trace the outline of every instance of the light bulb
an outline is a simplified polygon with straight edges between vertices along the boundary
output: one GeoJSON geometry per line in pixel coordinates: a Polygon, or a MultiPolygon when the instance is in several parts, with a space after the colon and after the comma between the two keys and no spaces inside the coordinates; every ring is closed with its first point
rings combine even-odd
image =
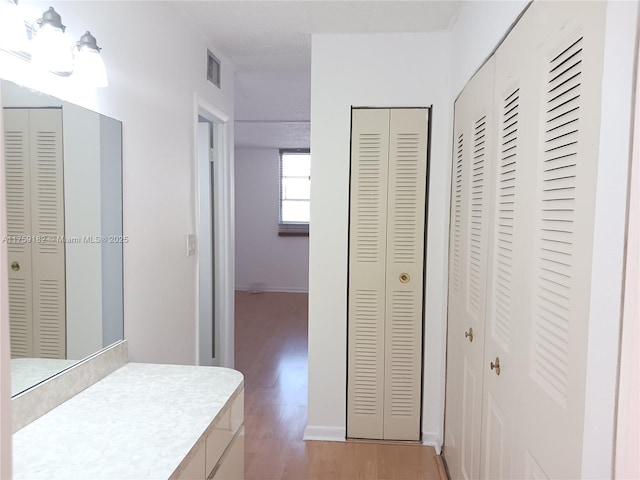
{"type": "Polygon", "coordinates": [[[73,77],[84,85],[92,86],[98,88],[108,86],[108,82],[105,65],[95,38],[88,30],[81,38],[77,45],[75,52],[75,60],[73,77]]]}
{"type": "Polygon", "coordinates": [[[105,64],[99,51],[85,46],[80,46],[76,54],[73,74],[73,78],[85,85],[92,86],[98,88],[108,86],[108,82],[105,64]]]}
{"type": "Polygon", "coordinates": [[[38,21],[39,27],[35,31],[35,35],[32,41],[32,64],[38,68],[61,74],[70,74],[73,69],[73,52],[72,54],[73,43],[69,37],[64,33],[65,27],[62,25],[60,17],[53,8],[49,8],[49,10],[43,14],[43,18],[38,21]]]}

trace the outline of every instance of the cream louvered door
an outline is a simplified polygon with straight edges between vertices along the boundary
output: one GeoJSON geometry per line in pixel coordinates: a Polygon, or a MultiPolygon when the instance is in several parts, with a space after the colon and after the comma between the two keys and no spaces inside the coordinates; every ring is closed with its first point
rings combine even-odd
{"type": "Polygon", "coordinates": [[[7,197],[10,275],[10,315],[12,355],[51,358],[66,358],[65,283],[64,226],[62,152],[62,114],[60,109],[5,109],[5,127],[7,162],[7,197]]]}
{"type": "Polygon", "coordinates": [[[452,212],[450,240],[449,324],[447,354],[447,377],[456,380],[447,382],[445,427],[446,433],[446,456],[452,478],[478,478],[480,470],[482,395],[484,368],[484,344],[487,262],[489,222],[492,201],[491,190],[494,123],[491,96],[484,93],[493,89],[494,62],[491,58],[474,77],[455,104],[455,124],[454,167],[452,178],[452,212]]]}
{"type": "Polygon", "coordinates": [[[25,240],[31,236],[31,213],[30,172],[31,168],[30,153],[29,111],[22,109],[5,109],[4,114],[7,229],[7,243],[9,267],[9,302],[11,357],[33,357],[34,353],[32,304],[33,300],[31,266],[31,243],[25,240]]]}
{"type": "Polygon", "coordinates": [[[519,422],[515,474],[519,478],[581,478],[586,370],[593,242],[594,213],[599,145],[602,64],[606,7],[605,2],[542,2],[533,4],[535,38],[538,43],[535,59],[536,79],[540,88],[540,99],[535,118],[538,125],[534,159],[529,157],[537,171],[532,225],[534,242],[533,256],[529,261],[531,284],[528,299],[517,314],[525,316],[529,324],[523,331],[521,347],[526,353],[524,367],[517,388],[516,414],[519,422]]]}
{"type": "Polygon", "coordinates": [[[420,440],[420,416],[421,406],[424,239],[425,209],[426,205],[427,109],[353,109],[352,114],[352,129],[348,315],[349,325],[347,408],[347,436],[355,438],[402,440],[420,440]]]}
{"type": "Polygon", "coordinates": [[[388,175],[389,117],[388,109],[353,109],[352,115],[351,190],[350,221],[348,318],[349,331],[348,360],[348,400],[347,436],[361,438],[383,438],[384,378],[384,354],[385,311],[387,188],[388,175]]]}
{"type": "Polygon", "coordinates": [[[456,103],[455,117],[450,240],[450,302],[449,315],[445,455],[452,478],[512,479],[582,478],[584,407],[595,200],[599,146],[602,58],[606,5],[602,2],[533,2],[493,56],[471,80],[456,103]],[[469,105],[492,101],[494,111],[487,128],[495,146],[486,156],[485,175],[487,250],[474,247],[475,206],[478,197],[475,186],[477,143],[468,154],[465,149],[479,114],[469,105]],[[472,282],[478,270],[486,282],[478,289],[487,307],[480,308],[472,344],[482,343],[483,355],[474,358],[464,347],[462,330],[475,318],[466,318],[475,297],[472,282]],[[482,368],[469,374],[478,357],[482,368]],[[479,398],[470,399],[469,392],[481,391],[479,398]],[[476,269],[476,253],[480,252],[480,270],[476,269]],[[488,79],[484,88],[479,87],[484,73],[488,79]],[[480,413],[480,424],[473,422],[480,413]],[[472,407],[475,401],[481,410],[472,407]]]}
{"type": "Polygon", "coordinates": [[[535,112],[538,107],[538,89],[533,74],[532,61],[534,49],[531,42],[533,23],[532,15],[524,15],[495,54],[495,75],[492,95],[494,104],[494,153],[490,161],[494,164],[491,196],[493,200],[487,280],[487,299],[484,356],[484,378],[482,407],[481,466],[479,477],[494,480],[515,478],[512,473],[512,461],[515,451],[513,441],[517,419],[515,412],[516,387],[524,366],[523,351],[518,344],[523,329],[527,328],[526,314],[521,313],[526,301],[525,293],[530,286],[529,274],[532,251],[531,219],[535,186],[535,163],[530,156],[535,147],[536,121],[525,112],[535,112]],[[499,359],[500,371],[491,368],[491,362],[495,363],[499,359]]]}
{"type": "Polygon", "coordinates": [[[420,440],[422,338],[422,310],[424,263],[424,235],[426,196],[427,158],[427,109],[391,109],[390,114],[390,130],[387,221],[386,296],[385,333],[384,416],[384,439],[411,440],[420,440]]]}

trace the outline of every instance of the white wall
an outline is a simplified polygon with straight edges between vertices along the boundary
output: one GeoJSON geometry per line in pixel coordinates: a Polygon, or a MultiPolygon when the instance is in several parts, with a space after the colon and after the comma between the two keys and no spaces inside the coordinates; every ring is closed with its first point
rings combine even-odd
{"type": "MultiPolygon", "coordinates": [[[[196,256],[186,257],[184,235],[196,231],[194,158],[195,129],[194,93],[233,119],[233,67],[228,60],[180,20],[179,9],[163,2],[154,3],[152,11],[146,2],[57,2],[33,4],[25,2],[19,3],[40,13],[52,5],[60,13],[72,37],[77,39],[88,28],[96,37],[108,68],[110,87],[93,92],[72,85],[66,80],[43,75],[32,77],[22,63],[3,56],[0,65],[0,76],[30,86],[123,121],[124,234],[130,238],[125,246],[125,337],[128,341],[131,361],[190,364],[196,363],[196,256]],[[211,48],[222,62],[222,90],[206,81],[206,47],[211,48]]],[[[227,141],[233,143],[233,129],[231,120],[227,141]]],[[[224,160],[232,167],[233,151],[224,160]]],[[[232,200],[226,204],[230,213],[233,208],[232,200]]],[[[232,307],[229,316],[225,321],[232,321],[232,307]]],[[[233,272],[227,277],[233,282],[233,272]]]]}
{"type": "MultiPolygon", "coordinates": [[[[266,291],[308,292],[309,270],[309,237],[278,237],[279,160],[279,150],[275,148],[235,148],[236,212],[236,288],[240,290],[249,290],[254,283],[262,283],[266,291]]],[[[288,148],[292,145],[281,145],[288,148]]]]}
{"type": "Polygon", "coordinates": [[[452,59],[451,80],[451,91],[455,100],[468,81],[481,66],[505,35],[508,29],[518,17],[528,4],[530,0],[515,0],[503,1],[466,1],[462,3],[458,16],[451,30],[452,59]]]}
{"type": "Polygon", "coordinates": [[[424,391],[423,431],[425,440],[433,444],[441,443],[444,393],[444,348],[445,340],[449,191],[452,114],[449,79],[450,60],[448,36],[445,32],[432,34],[314,35],[312,39],[311,144],[312,157],[309,317],[309,395],[307,437],[341,439],[345,435],[347,245],[350,139],[350,106],[400,107],[405,106],[433,106],[427,237],[426,277],[424,391]]]}
{"type": "MultiPolygon", "coordinates": [[[[633,151],[630,187],[626,261],[626,278],[624,290],[624,310],[622,326],[622,334],[619,379],[619,391],[617,408],[618,416],[617,421],[615,461],[615,479],[640,479],[640,458],[637,454],[640,450],[640,353],[638,349],[640,342],[640,94],[640,78],[636,77],[636,88],[633,151]]],[[[636,76],[639,72],[640,52],[636,51],[636,76]]]]}
{"type": "Polygon", "coordinates": [[[384,106],[433,105],[427,240],[427,279],[425,287],[425,350],[423,420],[423,440],[440,448],[443,436],[445,367],[449,192],[453,101],[466,83],[491,53],[529,2],[522,0],[508,2],[463,2],[457,19],[450,32],[426,34],[350,35],[314,35],[312,39],[312,77],[311,134],[314,157],[312,163],[312,196],[310,260],[309,336],[309,405],[307,437],[338,439],[344,436],[345,422],[346,348],[335,348],[346,344],[346,286],[349,142],[349,106],[384,106]]]}
{"type": "Polygon", "coordinates": [[[607,5],[604,45],[604,68],[602,80],[601,116],[599,146],[599,164],[596,190],[591,288],[586,376],[584,434],[582,453],[582,478],[605,478],[611,476],[614,459],[617,382],[616,376],[611,373],[617,371],[619,364],[621,301],[623,294],[625,238],[628,192],[628,177],[631,152],[630,141],[633,137],[632,120],[633,114],[635,60],[637,45],[639,2],[610,1],[607,5]]]}

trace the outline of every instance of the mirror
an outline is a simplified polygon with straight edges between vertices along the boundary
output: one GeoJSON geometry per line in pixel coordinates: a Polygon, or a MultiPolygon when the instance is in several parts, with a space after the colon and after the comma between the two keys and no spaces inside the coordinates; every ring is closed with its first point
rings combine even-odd
{"type": "Polygon", "coordinates": [[[11,347],[12,395],[20,393],[123,338],[123,244],[127,242],[122,229],[122,124],[118,121],[53,97],[39,93],[3,80],[1,89],[4,120],[7,234],[3,240],[8,252],[11,347]]]}

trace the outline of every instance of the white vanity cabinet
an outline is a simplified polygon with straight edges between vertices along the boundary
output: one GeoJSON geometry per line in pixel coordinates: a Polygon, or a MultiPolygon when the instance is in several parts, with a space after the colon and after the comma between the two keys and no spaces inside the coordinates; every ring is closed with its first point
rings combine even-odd
{"type": "Polygon", "coordinates": [[[236,480],[244,478],[244,388],[242,373],[227,368],[140,364],[130,362],[18,431],[13,435],[14,479],[107,479],[236,480]]]}
{"type": "Polygon", "coordinates": [[[244,413],[244,389],[221,411],[222,417],[212,423],[211,428],[203,435],[203,439],[194,447],[192,455],[185,459],[171,478],[178,480],[222,479],[233,480],[244,478],[244,429],[243,425],[244,413]]]}

